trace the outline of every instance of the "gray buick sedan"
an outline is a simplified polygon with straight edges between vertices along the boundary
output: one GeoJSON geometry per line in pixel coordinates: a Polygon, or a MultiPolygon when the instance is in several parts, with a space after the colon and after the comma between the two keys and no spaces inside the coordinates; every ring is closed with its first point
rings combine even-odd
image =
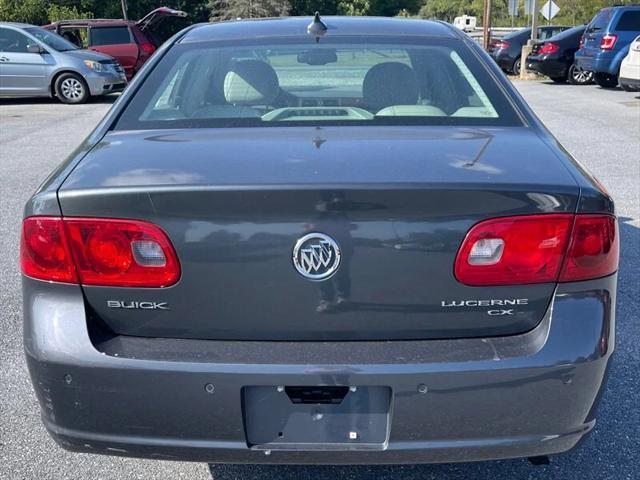
{"type": "Polygon", "coordinates": [[[528,457],[536,464],[576,446],[594,427],[614,343],[619,237],[613,202],[600,183],[557,143],[490,59],[467,35],[444,23],[409,19],[319,17],[227,22],[193,26],[170,39],[145,66],[96,129],[46,181],[26,205],[21,246],[24,304],[24,347],[45,426],[60,446],[71,451],[215,463],[340,464],[447,462],[528,457]]]}

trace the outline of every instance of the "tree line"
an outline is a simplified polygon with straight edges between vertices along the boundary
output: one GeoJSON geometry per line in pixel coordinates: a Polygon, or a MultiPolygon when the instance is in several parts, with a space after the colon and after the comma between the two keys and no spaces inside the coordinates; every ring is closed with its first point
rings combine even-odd
{"type": "MultiPolygon", "coordinates": [[[[215,21],[238,18],[254,18],[293,15],[309,15],[318,10],[323,15],[370,15],[433,18],[451,22],[457,16],[465,14],[478,17],[478,21],[482,22],[483,0],[254,0],[126,0],[128,17],[136,20],[158,6],[167,6],[186,11],[191,22],[215,21]]],[[[37,24],[43,24],[58,20],[76,18],[122,18],[121,0],[0,0],[0,21],[16,21],[37,24]]],[[[633,0],[555,0],[562,12],[553,20],[553,24],[570,25],[588,23],[595,13],[603,7],[623,3],[633,3],[633,0]]],[[[520,16],[511,18],[508,14],[508,0],[492,0],[492,25],[497,26],[519,26],[528,24],[531,20],[523,12],[524,0],[520,0],[520,16]]],[[[545,0],[539,1],[541,7],[545,0]]]]}

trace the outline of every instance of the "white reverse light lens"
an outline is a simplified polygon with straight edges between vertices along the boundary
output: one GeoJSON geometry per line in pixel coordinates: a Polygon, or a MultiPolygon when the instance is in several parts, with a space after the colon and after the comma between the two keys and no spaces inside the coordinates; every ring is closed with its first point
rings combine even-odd
{"type": "Polygon", "coordinates": [[[135,241],[131,244],[132,248],[132,252],[136,262],[142,266],[161,267],[166,265],[166,258],[161,246],[154,241],[135,241]]]}
{"type": "Polygon", "coordinates": [[[468,262],[471,265],[492,265],[498,263],[502,256],[504,249],[504,240],[497,238],[490,238],[488,239],[482,239],[477,241],[473,246],[469,255],[468,262]]]}

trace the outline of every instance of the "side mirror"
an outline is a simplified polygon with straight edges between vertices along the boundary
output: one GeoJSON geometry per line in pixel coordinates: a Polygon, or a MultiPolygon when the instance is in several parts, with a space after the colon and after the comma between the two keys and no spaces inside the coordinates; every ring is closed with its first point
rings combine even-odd
{"type": "Polygon", "coordinates": [[[36,44],[28,44],[27,47],[27,51],[28,53],[41,54],[45,52],[45,50],[43,48],[36,44]]]}

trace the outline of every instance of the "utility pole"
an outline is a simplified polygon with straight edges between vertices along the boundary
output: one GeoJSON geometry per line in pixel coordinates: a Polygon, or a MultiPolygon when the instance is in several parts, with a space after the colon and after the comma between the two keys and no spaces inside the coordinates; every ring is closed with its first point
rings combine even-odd
{"type": "Polygon", "coordinates": [[[491,16],[491,0],[484,0],[483,17],[483,47],[485,50],[489,50],[490,40],[491,16]]]}
{"type": "Polygon", "coordinates": [[[528,74],[526,68],[526,60],[529,55],[532,51],[533,45],[538,37],[538,20],[539,0],[532,0],[532,10],[531,35],[526,45],[523,46],[521,52],[521,60],[520,79],[526,79],[528,74]]]}
{"type": "Polygon", "coordinates": [[[533,6],[532,18],[531,29],[531,36],[528,44],[531,45],[537,40],[538,36],[538,20],[539,0],[532,0],[533,6]]]}
{"type": "Polygon", "coordinates": [[[121,7],[123,15],[123,19],[126,20],[128,20],[127,9],[127,0],[121,0],[121,7]]]}

